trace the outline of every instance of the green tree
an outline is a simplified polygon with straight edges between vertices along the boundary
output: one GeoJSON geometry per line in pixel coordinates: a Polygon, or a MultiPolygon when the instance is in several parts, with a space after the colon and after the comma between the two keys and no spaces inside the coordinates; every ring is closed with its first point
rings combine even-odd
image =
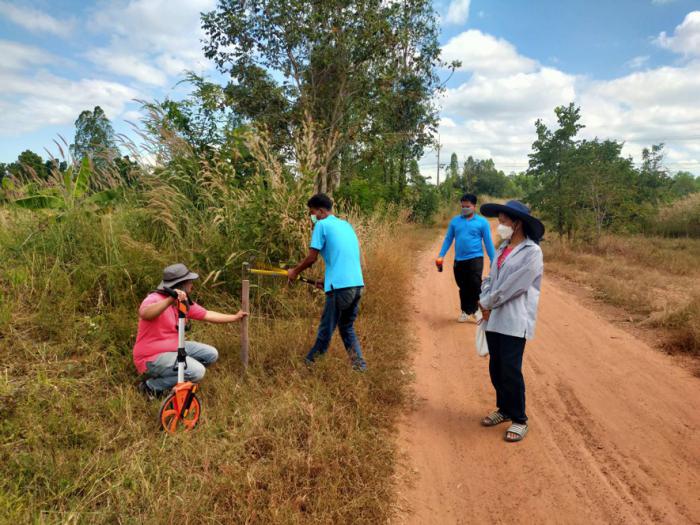
{"type": "Polygon", "coordinates": [[[458,158],[456,153],[452,153],[450,158],[450,162],[447,173],[447,179],[455,181],[459,179],[459,165],[458,158]]]}
{"type": "Polygon", "coordinates": [[[664,156],[663,149],[665,144],[661,143],[642,150],[642,165],[639,171],[638,184],[638,190],[640,201],[647,202],[656,205],[666,196],[671,185],[671,180],[667,170],[663,165],[664,156]]]}
{"type": "Polygon", "coordinates": [[[643,217],[635,188],[636,173],[631,158],[623,158],[621,154],[623,143],[611,140],[600,141],[595,139],[591,141],[584,140],[577,147],[572,169],[576,180],[580,182],[580,190],[575,206],[574,220],[578,230],[593,226],[596,237],[600,237],[604,228],[635,225],[643,217]]]}
{"type": "Polygon", "coordinates": [[[8,172],[18,179],[23,181],[40,180],[46,180],[49,175],[42,157],[31,150],[24,150],[18,157],[17,161],[8,166],[8,172]]]}
{"type": "Polygon", "coordinates": [[[496,169],[494,161],[490,159],[477,161],[477,178],[474,187],[475,191],[479,194],[487,195],[495,197],[504,197],[509,193],[510,187],[510,182],[505,173],[496,169]]]}
{"type": "Polygon", "coordinates": [[[271,133],[280,143],[280,151],[294,147],[294,156],[302,172],[314,175],[317,190],[331,192],[339,186],[342,174],[348,172],[345,162],[356,163],[365,152],[390,152],[384,157],[392,161],[382,167],[388,180],[394,179],[399,191],[405,186],[408,163],[430,140],[430,128],[436,119],[432,96],[441,88],[435,69],[440,65],[436,18],[429,1],[385,2],[381,0],[334,1],[309,3],[301,0],[221,0],[215,10],[203,15],[203,26],[208,38],[205,44],[205,55],[215,61],[220,70],[234,79],[225,89],[238,112],[253,121],[273,128],[271,133]],[[363,142],[367,146],[363,152],[356,147],[363,142]],[[376,137],[387,139],[380,143],[376,137]]]}
{"type": "Polygon", "coordinates": [[[531,205],[540,210],[545,218],[552,221],[556,232],[561,236],[565,234],[571,238],[575,224],[575,211],[574,206],[578,193],[578,182],[574,174],[574,157],[577,145],[575,138],[579,130],[584,127],[580,122],[580,108],[571,103],[567,106],[560,106],[555,109],[558,125],[558,129],[550,130],[540,118],[535,122],[537,137],[532,146],[533,151],[530,156],[528,173],[534,177],[537,189],[527,197],[531,205]]]}
{"type": "Polygon", "coordinates": [[[470,154],[463,164],[461,182],[461,189],[467,192],[473,193],[476,189],[477,178],[479,169],[478,166],[479,161],[474,159],[470,154]]]}
{"type": "Polygon", "coordinates": [[[670,191],[673,197],[677,199],[688,195],[692,193],[700,192],[700,178],[696,177],[691,173],[686,171],[678,171],[673,177],[671,183],[670,191]]]}
{"type": "Polygon", "coordinates": [[[76,132],[74,142],[70,147],[71,152],[75,160],[79,162],[85,157],[89,157],[97,168],[103,168],[119,155],[118,149],[115,142],[114,133],[111,123],[100,106],[96,106],[93,111],[86,110],[81,113],[75,123],[76,132]]]}

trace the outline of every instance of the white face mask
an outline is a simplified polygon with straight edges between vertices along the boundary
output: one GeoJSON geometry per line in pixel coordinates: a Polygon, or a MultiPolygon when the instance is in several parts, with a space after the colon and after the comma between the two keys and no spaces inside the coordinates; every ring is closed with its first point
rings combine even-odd
{"type": "Polygon", "coordinates": [[[514,231],[512,227],[501,224],[500,223],[497,227],[497,232],[500,238],[504,240],[510,240],[512,236],[514,231]]]}

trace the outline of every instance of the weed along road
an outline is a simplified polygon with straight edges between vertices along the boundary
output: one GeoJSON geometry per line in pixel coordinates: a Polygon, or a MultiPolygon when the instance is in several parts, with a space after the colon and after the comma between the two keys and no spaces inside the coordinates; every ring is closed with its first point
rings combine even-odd
{"type": "Polygon", "coordinates": [[[479,420],[494,408],[495,398],[488,375],[488,358],[478,358],[474,347],[475,324],[457,324],[458,298],[449,260],[443,273],[436,272],[433,261],[439,247],[438,241],[421,255],[414,285],[411,322],[417,339],[414,360],[416,406],[401,422],[399,443],[405,461],[405,481],[399,495],[400,514],[396,522],[408,524],[561,523],[700,523],[700,380],[664,355],[612,324],[556,285],[545,269],[536,336],[526,347],[523,369],[526,382],[530,432],[522,443],[504,443],[505,424],[492,428],[480,427],[479,420]]]}

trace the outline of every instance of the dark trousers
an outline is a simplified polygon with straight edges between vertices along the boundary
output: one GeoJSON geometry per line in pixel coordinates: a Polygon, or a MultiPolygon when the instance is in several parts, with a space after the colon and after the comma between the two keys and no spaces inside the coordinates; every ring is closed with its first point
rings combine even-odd
{"type": "Polygon", "coordinates": [[[362,369],[366,367],[362,354],[359,341],[354,330],[354,323],[359,311],[359,305],[363,291],[363,287],[352,287],[329,291],[326,295],[326,300],[315,343],[307,355],[306,360],[313,362],[317,356],[325,354],[329,346],[334,332],[337,326],[346,350],[354,366],[362,369]]]}
{"type": "Polygon", "coordinates": [[[514,423],[526,424],[527,418],[525,411],[525,385],[522,373],[522,360],[527,339],[486,331],[486,335],[489,351],[489,370],[492,383],[496,391],[496,401],[498,410],[503,414],[509,416],[514,423]]]}
{"type": "Polygon", "coordinates": [[[481,288],[483,268],[483,257],[474,258],[462,261],[455,261],[454,268],[454,276],[459,289],[461,308],[462,311],[468,314],[474,314],[478,308],[478,301],[481,288]]]}

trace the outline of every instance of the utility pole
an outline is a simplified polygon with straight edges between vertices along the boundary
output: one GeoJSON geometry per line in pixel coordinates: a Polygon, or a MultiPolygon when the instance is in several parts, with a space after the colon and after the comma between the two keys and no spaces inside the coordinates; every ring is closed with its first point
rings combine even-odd
{"type": "Polygon", "coordinates": [[[437,180],[436,185],[439,186],[440,182],[440,151],[442,146],[440,142],[440,137],[438,133],[438,138],[436,147],[437,151],[437,180]]]}

